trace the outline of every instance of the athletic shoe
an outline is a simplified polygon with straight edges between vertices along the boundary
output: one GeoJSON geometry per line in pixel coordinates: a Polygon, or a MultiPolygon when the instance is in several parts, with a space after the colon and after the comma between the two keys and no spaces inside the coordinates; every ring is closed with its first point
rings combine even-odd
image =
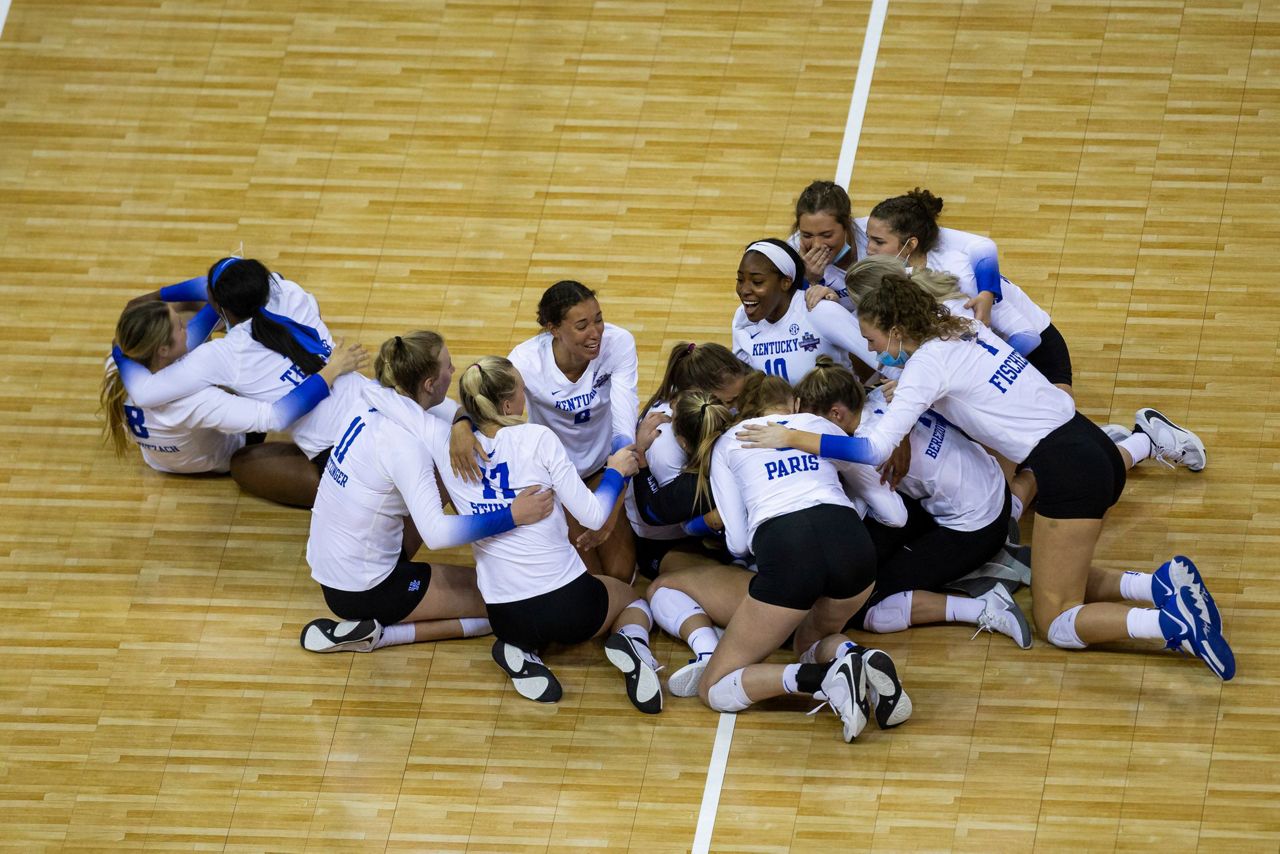
{"type": "Polygon", "coordinates": [[[1194,472],[1202,471],[1208,462],[1204,444],[1196,434],[1177,425],[1152,407],[1137,410],[1135,417],[1135,430],[1147,434],[1152,443],[1152,456],[1170,467],[1182,465],[1194,472]]]}
{"type": "Polygon", "coordinates": [[[1128,438],[1132,435],[1133,431],[1127,427],[1120,424],[1112,423],[1101,426],[1101,430],[1116,444],[1128,438]]]}
{"type": "Polygon", "coordinates": [[[615,632],[605,641],[605,653],[610,663],[623,673],[628,696],[632,704],[640,711],[647,714],[657,714],[662,710],[663,700],[660,680],[654,667],[635,648],[636,640],[619,632],[615,632]]]}
{"type": "Polygon", "coordinates": [[[308,623],[303,629],[300,635],[300,645],[310,652],[325,653],[345,651],[356,652],[372,652],[382,635],[384,628],[375,620],[353,621],[338,621],[322,618],[308,623]]]}
{"type": "Polygon", "coordinates": [[[880,728],[885,729],[898,726],[910,718],[913,706],[910,698],[903,688],[897,674],[893,661],[887,653],[878,649],[867,649],[862,654],[863,669],[866,677],[870,703],[874,706],[875,717],[880,728]]]}
{"type": "Polygon", "coordinates": [[[1182,589],[1189,589],[1199,618],[1213,627],[1216,631],[1221,632],[1222,624],[1221,616],[1216,604],[1204,584],[1203,579],[1195,565],[1188,557],[1177,555],[1162,565],[1153,575],[1153,598],[1156,608],[1162,608],[1169,599],[1182,589]]]}
{"type": "Polygon", "coordinates": [[[808,713],[814,714],[829,704],[842,721],[844,742],[850,743],[865,729],[869,714],[867,698],[867,680],[862,658],[857,651],[851,650],[832,663],[821,682],[821,690],[813,696],[825,702],[808,713]]]}
{"type": "Polygon", "coordinates": [[[554,675],[536,654],[527,652],[514,645],[498,639],[494,643],[492,649],[492,658],[510,677],[517,693],[526,698],[537,702],[552,703],[559,701],[562,696],[562,687],[554,675]]]}
{"type": "Polygon", "coordinates": [[[692,659],[685,665],[676,670],[668,679],[668,689],[673,696],[682,697],[692,697],[697,695],[701,678],[710,660],[712,653],[704,653],[692,659]]]}
{"type": "Polygon", "coordinates": [[[1032,634],[1027,619],[1004,585],[996,585],[984,594],[976,598],[984,602],[984,610],[979,616],[974,638],[982,631],[999,632],[1008,636],[1022,649],[1029,649],[1032,645],[1032,634]]]}
{"type": "Polygon", "coordinates": [[[1229,681],[1235,675],[1235,659],[1230,646],[1219,630],[1200,619],[1198,606],[1190,588],[1181,588],[1171,597],[1160,610],[1160,623],[1168,648],[1173,649],[1181,648],[1201,659],[1212,672],[1224,681],[1229,681]]]}

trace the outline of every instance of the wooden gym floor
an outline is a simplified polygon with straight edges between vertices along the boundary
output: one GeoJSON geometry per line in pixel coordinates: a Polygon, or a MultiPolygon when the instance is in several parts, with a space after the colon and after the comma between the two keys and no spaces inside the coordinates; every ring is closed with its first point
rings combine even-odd
{"type": "MultiPolygon", "coordinates": [[[[333,657],[304,654],[297,631],[325,608],[303,560],[308,516],[241,495],[229,480],[163,477],[101,446],[95,394],[116,316],[128,296],[192,276],[240,246],[315,292],[334,331],[372,346],[410,327],[442,330],[460,365],[529,337],[537,295],[565,275],[600,288],[607,318],[633,330],[641,346],[641,393],[652,389],[662,352],[677,340],[727,340],[737,253],[751,238],[788,232],[792,199],[809,180],[833,176],[870,4],[864,0],[608,2],[43,1],[14,0],[0,40],[0,483],[0,844],[22,850],[682,851],[691,848],[718,717],[693,701],[675,701],[655,720],[634,713],[596,645],[553,658],[567,695],[549,709],[519,699],[488,658],[488,638],[333,657]]],[[[1155,405],[1198,430],[1211,450],[1203,475],[1143,465],[1113,513],[1098,556],[1102,565],[1149,570],[1175,552],[1194,555],[1221,604],[1241,675],[1223,686],[1201,664],[1135,646],[1066,653],[1040,642],[1030,651],[962,627],[923,628],[879,640],[897,659],[918,711],[905,728],[842,744],[837,720],[784,702],[739,715],[711,845],[713,851],[1280,849],[1280,580],[1280,303],[1271,268],[1279,235],[1280,6],[1248,0],[1077,2],[891,0],[853,177],[855,210],[920,184],[946,198],[945,223],[994,236],[1005,272],[1051,312],[1073,348],[1079,404],[1096,421],[1128,421],[1139,405],[1155,405]]],[[[677,666],[685,651],[662,639],[656,654],[677,666]]]]}

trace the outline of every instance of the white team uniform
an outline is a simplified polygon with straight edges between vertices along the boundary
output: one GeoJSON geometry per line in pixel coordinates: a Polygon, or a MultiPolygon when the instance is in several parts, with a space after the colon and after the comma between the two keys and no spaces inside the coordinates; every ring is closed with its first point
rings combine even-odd
{"type": "Polygon", "coordinates": [[[492,439],[479,432],[475,434],[489,456],[481,483],[470,483],[454,475],[448,459],[449,425],[438,419],[427,417],[405,397],[384,389],[366,393],[365,397],[390,418],[411,427],[429,449],[456,509],[462,517],[507,508],[520,491],[532,485],[553,489],[557,508],[544,520],[473,542],[478,586],[486,603],[494,604],[517,601],[557,590],[588,570],[568,538],[568,530],[562,506],[588,529],[598,529],[606,522],[615,502],[603,503],[583,482],[560,441],[546,426],[524,424],[500,428],[492,439]]]}
{"type": "MultiPolygon", "coordinates": [[[[288,358],[265,347],[251,338],[252,320],[246,320],[231,328],[224,337],[199,346],[171,365],[153,374],[130,372],[123,376],[130,397],[137,406],[146,409],[174,401],[211,386],[220,386],[246,398],[271,402],[279,400],[307,378],[288,358]]],[[[308,457],[313,457],[331,445],[348,409],[359,401],[361,385],[373,382],[356,374],[347,374],[336,381],[328,398],[294,423],[290,430],[293,440],[308,457]]],[[[267,310],[313,328],[328,349],[332,349],[332,336],[320,316],[315,298],[296,284],[272,273],[267,310]]]]}
{"type": "MultiPolygon", "coordinates": [[[[362,395],[358,403],[347,411],[345,427],[329,440],[334,449],[323,472],[312,513],[306,557],[315,581],[338,590],[357,592],[373,589],[392,572],[400,559],[404,529],[403,517],[410,515],[429,549],[443,549],[467,543],[484,534],[485,523],[470,516],[447,516],[443,513],[431,452],[424,440],[425,430],[408,431],[379,411],[372,411],[362,395]]],[[[375,384],[364,387],[373,394],[380,391],[401,399],[422,414],[424,422],[439,427],[430,437],[441,444],[440,451],[447,459],[449,424],[424,412],[413,401],[375,384]]]]}
{"type": "MultiPolygon", "coordinates": [[[[679,475],[687,462],[687,456],[680,447],[669,422],[659,425],[657,436],[645,456],[651,474],[660,486],[666,486],[679,475]]],[[[642,519],[634,494],[634,486],[630,485],[626,494],[625,511],[634,531],[638,536],[655,540],[671,540],[683,538],[686,534],[681,525],[652,525],[642,519]]],[[[669,402],[657,402],[649,412],[660,412],[669,416],[673,413],[669,402]]]]}
{"type": "Polygon", "coordinates": [[[633,336],[625,329],[606,323],[600,345],[600,352],[576,382],[569,381],[556,365],[552,349],[552,335],[544,332],[516,346],[508,357],[524,379],[529,423],[547,426],[559,438],[580,475],[589,475],[602,468],[611,451],[634,442],[639,407],[637,388],[637,354],[633,336]]]}
{"type": "Polygon", "coordinates": [[[754,324],[748,320],[741,304],[735,311],[731,332],[734,354],[754,369],[779,376],[795,386],[815,365],[819,355],[828,355],[839,365],[850,367],[850,354],[874,369],[880,368],[862,335],[855,316],[828,301],[821,302],[810,311],[806,306],[803,292],[797,291],[792,296],[787,311],[777,323],[771,323],[766,319],[754,324]]]}
{"type": "Polygon", "coordinates": [[[1027,360],[999,338],[985,332],[985,327],[974,327],[980,330],[965,338],[926,341],[908,358],[891,401],[882,416],[861,435],[870,443],[869,458],[876,463],[883,462],[926,411],[931,408],[979,442],[1014,462],[1022,462],[1042,438],[1071,419],[1075,413],[1073,397],[1048,382],[1027,360]]]}
{"type": "MultiPolygon", "coordinates": [[[[1006,485],[1000,466],[991,455],[931,410],[917,418],[910,435],[911,455],[909,471],[897,487],[899,492],[920,501],[922,508],[932,515],[940,526],[961,531],[976,531],[991,523],[1002,512],[1006,485]]],[[[885,413],[888,406],[879,390],[869,394],[856,435],[864,435],[885,413]]]]}
{"type": "Polygon", "coordinates": [[[711,460],[711,490],[724,525],[728,548],[737,556],[749,554],[758,527],[769,519],[823,504],[851,507],[864,516],[869,505],[873,516],[888,525],[898,527],[906,523],[907,512],[899,496],[879,482],[879,475],[871,467],[825,459],[794,449],[745,449],[735,435],[742,425],[780,422],[794,429],[844,436],[843,431],[826,419],[808,412],[785,416],[768,416],[747,420],[730,427],[716,443],[711,460]],[[848,488],[864,502],[861,507],[845,493],[848,488]]]}
{"type": "MultiPolygon", "coordinates": [[[[845,283],[846,270],[840,268],[834,262],[825,267],[823,278],[819,281],[808,282],[810,286],[822,285],[828,287],[836,294],[838,303],[848,311],[854,312],[855,308],[845,283]]],[[[800,254],[800,232],[794,232],[787,240],[788,244],[800,254]]],[[[853,256],[855,262],[858,256],[856,247],[851,246],[849,254],[845,257],[853,256]]]]}

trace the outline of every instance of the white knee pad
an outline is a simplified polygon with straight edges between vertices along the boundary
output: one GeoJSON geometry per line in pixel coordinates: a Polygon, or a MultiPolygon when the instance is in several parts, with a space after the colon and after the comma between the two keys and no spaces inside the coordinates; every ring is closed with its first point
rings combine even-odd
{"type": "Polygon", "coordinates": [[[1084,606],[1078,605],[1059,614],[1051,623],[1047,632],[1047,637],[1050,643],[1058,647],[1066,649],[1082,649],[1088,645],[1078,636],[1075,627],[1075,623],[1078,613],[1084,606]]]}
{"type": "Polygon", "coordinates": [[[653,614],[647,601],[642,598],[638,598],[627,606],[628,609],[636,609],[642,611],[645,615],[649,624],[646,628],[646,630],[652,627],[654,621],[653,614]]]}
{"type": "Polygon", "coordinates": [[[666,587],[661,587],[652,594],[650,605],[653,617],[661,628],[674,637],[680,637],[679,628],[691,617],[706,612],[690,597],[681,591],[666,587]]]}
{"type": "Polygon", "coordinates": [[[863,623],[864,630],[877,633],[889,633],[902,631],[910,627],[911,623],[910,619],[913,595],[913,591],[905,591],[889,596],[866,611],[863,623]]]}
{"type": "Polygon", "coordinates": [[[742,680],[743,669],[738,669],[720,679],[708,690],[708,704],[712,709],[720,712],[735,713],[745,710],[751,705],[751,701],[747,696],[741,684],[742,680]]]}

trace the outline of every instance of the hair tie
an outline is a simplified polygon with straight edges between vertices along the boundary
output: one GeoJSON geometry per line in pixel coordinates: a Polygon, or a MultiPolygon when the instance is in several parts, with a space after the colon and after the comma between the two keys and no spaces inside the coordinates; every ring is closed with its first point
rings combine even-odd
{"type": "Polygon", "coordinates": [[[401,336],[397,335],[393,337],[395,342],[394,347],[403,347],[403,340],[401,336]]]}
{"type": "Polygon", "coordinates": [[[696,343],[689,343],[686,349],[686,354],[693,352],[696,347],[696,343]]]}
{"type": "Polygon", "coordinates": [[[483,367],[482,367],[479,362],[474,362],[476,363],[472,363],[471,367],[475,367],[481,374],[483,378],[484,372],[483,367]]]}

